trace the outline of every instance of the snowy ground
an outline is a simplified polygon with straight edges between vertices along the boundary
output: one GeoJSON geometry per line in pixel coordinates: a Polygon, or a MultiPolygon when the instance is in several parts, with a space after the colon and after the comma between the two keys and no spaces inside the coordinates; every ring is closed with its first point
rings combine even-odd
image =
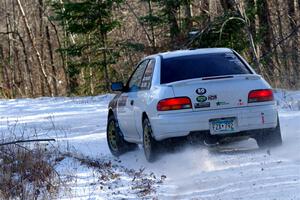
{"type": "Polygon", "coordinates": [[[131,152],[116,159],[111,155],[107,146],[105,133],[106,129],[107,105],[113,95],[106,95],[94,97],[76,98],[44,98],[32,99],[0,100],[0,136],[6,140],[12,140],[20,135],[24,137],[53,138],[58,140],[53,144],[59,147],[62,152],[70,152],[74,157],[92,160],[96,162],[97,167],[93,167],[79,159],[67,157],[56,167],[68,183],[62,190],[58,198],[63,199],[138,199],[143,198],[174,199],[263,199],[283,199],[290,200],[300,199],[300,92],[280,92],[276,94],[280,110],[280,119],[284,145],[276,149],[262,151],[257,148],[256,142],[252,139],[212,149],[201,147],[193,147],[189,146],[178,152],[162,155],[158,161],[151,164],[147,163],[141,149],[131,152]]]}

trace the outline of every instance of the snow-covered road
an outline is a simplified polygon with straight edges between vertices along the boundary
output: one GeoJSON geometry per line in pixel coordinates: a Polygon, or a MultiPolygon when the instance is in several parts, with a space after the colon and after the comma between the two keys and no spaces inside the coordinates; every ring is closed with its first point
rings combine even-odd
{"type": "MultiPolygon", "coordinates": [[[[284,145],[278,148],[269,150],[259,150],[254,140],[243,141],[212,149],[201,147],[187,147],[178,152],[162,155],[156,163],[147,163],[141,149],[126,154],[116,160],[110,153],[107,146],[105,132],[106,128],[107,104],[113,95],[106,95],[94,97],[76,98],[44,98],[34,99],[0,100],[0,135],[7,140],[13,139],[16,135],[25,137],[54,138],[58,139],[57,145],[63,150],[67,150],[80,155],[95,159],[110,161],[128,169],[138,169],[145,168],[148,173],[154,172],[156,176],[166,175],[166,180],[156,188],[156,192],[149,197],[155,196],[159,199],[257,199],[282,199],[291,200],[300,199],[300,112],[295,109],[294,103],[300,103],[300,93],[293,93],[289,100],[282,101],[280,92],[277,96],[283,109],[279,112],[284,145]]],[[[62,193],[59,198],[74,199],[105,199],[140,198],[132,191],[131,179],[124,173],[120,173],[120,178],[107,188],[98,184],[98,180],[92,169],[81,166],[77,161],[65,159],[57,170],[64,174],[70,173],[75,174],[79,177],[75,185],[70,184],[71,190],[68,194],[62,193]]]]}

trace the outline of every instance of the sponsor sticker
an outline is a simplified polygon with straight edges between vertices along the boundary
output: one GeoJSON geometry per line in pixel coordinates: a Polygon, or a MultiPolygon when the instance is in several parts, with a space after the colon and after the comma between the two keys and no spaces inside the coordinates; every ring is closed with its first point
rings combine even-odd
{"type": "Polygon", "coordinates": [[[216,100],[217,99],[217,95],[209,95],[208,98],[208,100],[216,100]]]}
{"type": "Polygon", "coordinates": [[[210,102],[202,102],[200,103],[195,103],[194,106],[196,108],[201,108],[210,107],[210,102]]]}
{"type": "Polygon", "coordinates": [[[199,102],[203,102],[207,101],[207,97],[205,96],[199,96],[195,99],[199,102]]]}
{"type": "Polygon", "coordinates": [[[219,102],[221,101],[217,102],[216,103],[217,106],[228,105],[230,103],[226,102],[219,102]]]}

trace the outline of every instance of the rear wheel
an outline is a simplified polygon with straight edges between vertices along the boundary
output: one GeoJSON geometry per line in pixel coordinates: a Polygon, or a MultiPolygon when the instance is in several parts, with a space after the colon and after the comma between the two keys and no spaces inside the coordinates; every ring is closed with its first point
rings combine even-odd
{"type": "Polygon", "coordinates": [[[255,137],[255,138],[259,147],[259,148],[274,147],[282,145],[282,140],[280,126],[279,122],[278,120],[277,127],[272,129],[262,130],[264,131],[255,137]]]}
{"type": "Polygon", "coordinates": [[[131,143],[128,142],[124,140],[117,122],[115,119],[116,118],[112,115],[110,115],[108,119],[107,128],[107,141],[109,148],[111,152],[114,156],[119,156],[129,151],[133,150],[137,148],[137,144],[131,143]]]}
{"type": "Polygon", "coordinates": [[[158,146],[158,142],[153,138],[153,134],[151,126],[149,121],[146,117],[143,121],[143,143],[144,153],[146,158],[148,162],[153,162],[156,160],[157,156],[158,146]]]}

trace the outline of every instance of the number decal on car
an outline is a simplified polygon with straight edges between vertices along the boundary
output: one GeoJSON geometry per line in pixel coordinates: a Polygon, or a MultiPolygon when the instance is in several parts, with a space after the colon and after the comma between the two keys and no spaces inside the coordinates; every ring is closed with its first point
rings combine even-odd
{"type": "Polygon", "coordinates": [[[200,95],[202,95],[206,93],[206,89],[204,88],[198,88],[197,90],[196,88],[196,93],[200,95]]]}

